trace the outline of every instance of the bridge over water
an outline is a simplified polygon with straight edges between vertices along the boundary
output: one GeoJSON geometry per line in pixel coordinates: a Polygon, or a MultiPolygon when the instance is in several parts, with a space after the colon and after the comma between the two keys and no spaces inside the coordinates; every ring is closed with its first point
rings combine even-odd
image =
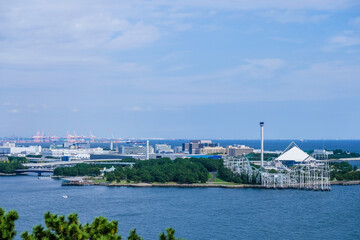
{"type": "Polygon", "coordinates": [[[136,163],[131,162],[127,162],[115,161],[118,159],[98,159],[94,160],[89,160],[67,161],[57,161],[42,163],[25,163],[22,165],[28,167],[28,169],[22,169],[16,170],[16,173],[24,173],[33,172],[38,173],[39,177],[43,173],[53,173],[54,169],[57,167],[73,166],[77,164],[83,163],[92,164],[113,165],[131,166],[131,167],[136,163]]]}
{"type": "Polygon", "coordinates": [[[18,174],[25,173],[33,172],[38,174],[38,176],[41,176],[42,173],[53,173],[54,169],[44,168],[31,168],[27,169],[20,169],[16,170],[17,175],[18,174]]]}

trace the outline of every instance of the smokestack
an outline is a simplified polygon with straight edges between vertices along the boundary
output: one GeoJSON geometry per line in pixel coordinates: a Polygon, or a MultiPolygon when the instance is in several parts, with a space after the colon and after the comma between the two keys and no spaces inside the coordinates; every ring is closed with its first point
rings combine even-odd
{"type": "Polygon", "coordinates": [[[149,140],[147,140],[146,145],[146,160],[149,160],[149,140]]]}
{"type": "Polygon", "coordinates": [[[263,167],[264,155],[264,134],[263,132],[264,122],[260,122],[261,134],[261,167],[263,167]]]}

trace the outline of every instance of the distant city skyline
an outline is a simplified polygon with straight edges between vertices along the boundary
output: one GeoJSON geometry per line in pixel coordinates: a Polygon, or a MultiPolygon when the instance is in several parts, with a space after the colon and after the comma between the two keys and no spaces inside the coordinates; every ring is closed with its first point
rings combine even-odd
{"type": "Polygon", "coordinates": [[[20,136],[31,137],[39,131],[65,137],[67,131],[88,136],[90,131],[97,137],[110,137],[109,128],[117,138],[212,139],[260,139],[259,121],[265,121],[265,139],[360,139],[360,129],[357,122],[360,117],[360,2],[355,0],[241,1],[114,1],[44,1],[36,0],[31,2],[20,0],[0,4],[0,137],[20,136]]]}

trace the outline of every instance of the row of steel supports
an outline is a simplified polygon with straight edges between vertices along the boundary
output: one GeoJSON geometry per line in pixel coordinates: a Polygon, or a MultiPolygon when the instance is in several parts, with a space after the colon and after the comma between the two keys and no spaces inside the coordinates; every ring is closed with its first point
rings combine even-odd
{"type": "Polygon", "coordinates": [[[320,190],[325,191],[331,189],[330,180],[330,171],[328,162],[320,160],[310,159],[300,164],[294,165],[291,169],[287,168],[275,169],[277,173],[270,173],[269,170],[262,167],[258,169],[252,166],[247,158],[245,156],[238,158],[224,158],[224,166],[241,175],[246,174],[250,181],[255,175],[256,179],[256,182],[261,184],[264,188],[287,188],[311,190],[320,190]]]}

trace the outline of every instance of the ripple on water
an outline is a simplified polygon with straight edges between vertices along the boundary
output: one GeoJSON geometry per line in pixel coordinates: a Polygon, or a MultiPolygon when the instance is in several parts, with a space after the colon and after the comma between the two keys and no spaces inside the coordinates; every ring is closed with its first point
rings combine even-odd
{"type": "Polygon", "coordinates": [[[122,187],[116,188],[94,186],[82,187],[61,187],[60,182],[54,180],[42,181],[33,176],[0,177],[0,206],[7,210],[15,209],[21,214],[16,226],[18,231],[30,230],[36,224],[43,222],[43,213],[47,211],[60,214],[68,214],[72,212],[78,212],[81,222],[89,222],[95,217],[101,215],[119,221],[119,231],[123,237],[127,236],[129,229],[135,228],[146,239],[157,239],[158,234],[170,226],[176,229],[177,236],[195,240],[208,239],[316,239],[360,239],[360,229],[358,225],[360,218],[360,186],[334,186],[332,191],[328,192],[299,191],[295,190],[228,189],[206,188],[134,188],[122,187]],[[67,199],[63,199],[62,195],[68,195],[67,199]]]}

